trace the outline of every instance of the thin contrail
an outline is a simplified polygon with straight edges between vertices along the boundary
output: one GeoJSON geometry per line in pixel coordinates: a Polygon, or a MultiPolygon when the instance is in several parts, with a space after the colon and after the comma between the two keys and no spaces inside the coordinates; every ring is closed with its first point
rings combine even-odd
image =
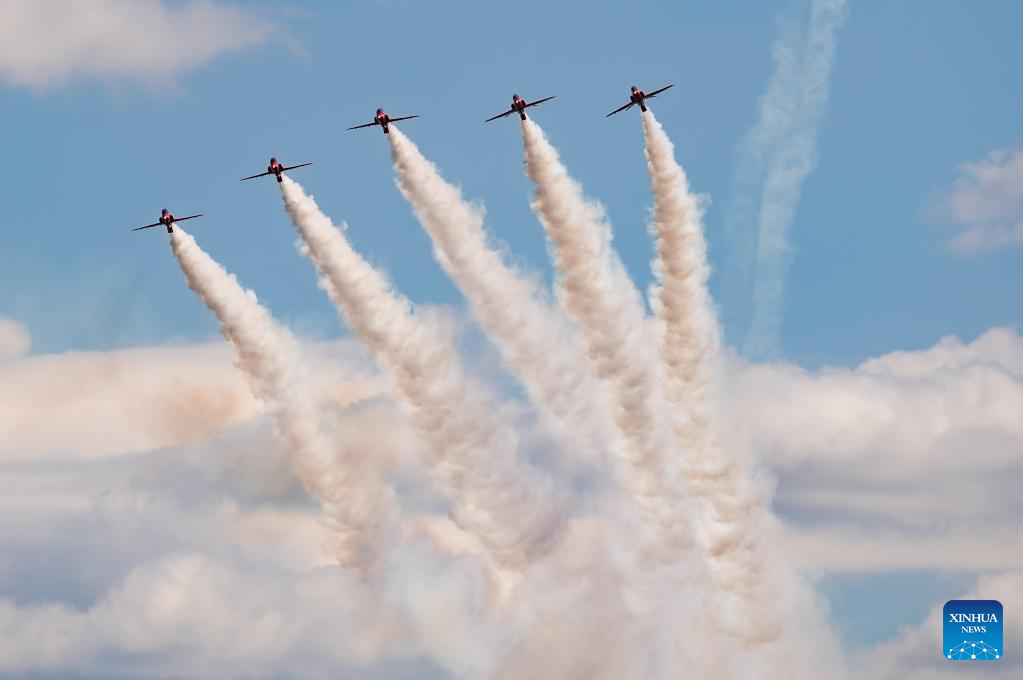
{"type": "Polygon", "coordinates": [[[621,484],[641,508],[657,537],[660,549],[659,559],[674,561],[693,544],[685,492],[678,467],[679,452],[666,421],[667,411],[656,375],[656,363],[645,336],[646,324],[641,298],[610,245],[611,235],[600,206],[586,199],[579,184],[571,178],[539,126],[529,119],[521,122],[527,174],[535,185],[534,207],[554,248],[555,266],[559,273],[559,294],[563,305],[579,320],[589,356],[599,377],[607,383],[612,400],[610,417],[624,436],[623,461],[618,470],[621,484]]]}
{"type": "Polygon", "coordinates": [[[715,583],[725,596],[738,601],[724,611],[735,614],[723,622],[748,648],[777,638],[781,621],[774,610],[767,553],[764,543],[769,528],[765,496],[753,484],[748,465],[723,444],[716,413],[720,335],[715,309],[707,287],[710,271],[698,197],[691,192],[686,174],[674,158],[674,146],[650,110],[642,115],[647,159],[654,197],[653,226],[657,256],[652,266],[658,283],[650,299],[661,325],[661,355],[664,366],[665,392],[673,408],[675,432],[683,446],[684,471],[690,488],[705,507],[702,545],[715,583]]]}
{"type": "Polygon", "coordinates": [[[521,568],[546,554],[558,536],[563,518],[548,484],[542,482],[517,458],[518,435],[498,420],[465,375],[453,346],[435,329],[413,314],[409,301],[395,292],[387,278],[355,252],[341,230],[335,227],[297,183],[285,176],[281,186],[286,209],[300,236],[305,254],[314,262],[325,288],[344,320],[392,376],[405,404],[410,408],[414,426],[427,445],[428,463],[453,501],[452,519],[480,540],[497,561],[509,567],[521,568]]]}
{"type": "Polygon", "coordinates": [[[291,453],[296,474],[306,489],[321,505],[336,543],[336,554],[339,562],[365,578],[369,576],[376,557],[374,544],[380,529],[394,514],[391,490],[367,476],[355,474],[349,460],[339,457],[323,428],[296,339],[275,321],[253,292],[242,287],[237,280],[200,248],[193,237],[175,225],[171,234],[171,246],[189,286],[216,316],[222,333],[235,349],[237,366],[247,375],[253,394],[267,406],[277,434],[291,453]]]}
{"type": "Polygon", "coordinates": [[[838,31],[846,18],[846,0],[812,0],[809,20],[805,33],[786,31],[776,42],[774,48],[775,70],[760,105],[760,117],[741,146],[737,169],[737,194],[726,220],[725,231],[734,255],[725,284],[729,305],[739,309],[751,309],[751,318],[743,346],[744,354],[752,358],[774,358],[780,350],[780,322],[785,280],[792,257],[789,234],[803,183],[816,163],[818,133],[826,105],[838,31]],[[751,297],[750,307],[745,306],[747,295],[751,297]],[[752,193],[759,188],[759,201],[752,193]]]}
{"type": "Polygon", "coordinates": [[[612,437],[601,409],[594,404],[601,399],[597,382],[587,362],[580,356],[582,347],[566,320],[549,302],[534,280],[521,274],[505,264],[499,251],[488,242],[483,209],[464,200],[458,188],[445,181],[434,164],[423,157],[416,145],[398,130],[392,129],[389,139],[399,187],[433,242],[435,257],[470,302],[475,314],[514,375],[519,378],[534,403],[552,414],[562,441],[592,457],[605,455],[612,437]]]}

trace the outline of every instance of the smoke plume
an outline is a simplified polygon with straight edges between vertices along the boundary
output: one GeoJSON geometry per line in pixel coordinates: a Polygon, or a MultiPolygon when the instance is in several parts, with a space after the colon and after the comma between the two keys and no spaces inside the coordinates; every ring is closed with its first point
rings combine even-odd
{"type": "Polygon", "coordinates": [[[650,110],[642,115],[647,159],[654,197],[653,226],[657,256],[652,266],[658,283],[650,298],[661,327],[660,352],[664,367],[665,393],[672,407],[674,430],[684,449],[683,468],[691,491],[705,509],[703,546],[715,584],[726,598],[737,600],[727,611],[726,623],[748,647],[776,638],[779,618],[774,613],[767,579],[772,573],[763,544],[768,527],[764,494],[754,486],[745,462],[723,443],[716,414],[720,336],[715,310],[707,286],[710,271],[698,197],[691,192],[686,174],[674,157],[674,146],[650,110]]]}
{"type": "Polygon", "coordinates": [[[477,317],[513,374],[521,380],[533,402],[551,413],[564,443],[594,458],[605,455],[611,434],[601,411],[594,403],[598,386],[588,365],[581,357],[580,343],[564,319],[550,304],[536,283],[505,264],[498,250],[489,243],[484,227],[484,210],[464,200],[459,190],[444,180],[435,165],[423,157],[416,145],[398,130],[392,130],[389,136],[393,161],[399,176],[396,182],[433,242],[435,257],[470,302],[477,317]]]}
{"type": "Polygon", "coordinates": [[[660,549],[660,558],[672,562],[691,545],[692,538],[684,491],[677,464],[677,448],[666,425],[666,409],[656,375],[655,360],[644,337],[645,323],[642,300],[610,245],[611,235],[600,206],[586,199],[579,184],[572,179],[540,128],[531,119],[520,122],[525,146],[525,170],[536,186],[533,205],[554,248],[555,266],[560,275],[559,292],[562,305],[578,318],[596,374],[608,384],[612,399],[611,414],[625,441],[619,474],[623,488],[635,500],[653,526],[660,549]]]}
{"type": "Polygon", "coordinates": [[[452,517],[459,526],[477,537],[501,564],[519,569],[548,552],[557,536],[561,522],[560,511],[546,483],[542,483],[517,459],[518,434],[495,418],[479,391],[466,378],[453,346],[420,317],[414,315],[410,303],[394,291],[388,279],[355,252],[341,230],[336,228],[295,181],[285,177],[281,185],[285,207],[302,240],[304,253],[313,261],[327,290],[342,318],[394,379],[403,402],[409,407],[415,428],[427,445],[428,465],[441,480],[453,503],[452,517]]]}
{"type": "Polygon", "coordinates": [[[367,476],[352,474],[352,461],[336,455],[338,447],[331,442],[320,420],[319,409],[310,389],[296,339],[274,320],[252,291],[242,287],[237,280],[200,248],[191,235],[175,224],[170,237],[172,249],[189,286],[217,317],[222,333],[235,349],[237,366],[247,375],[252,392],[268,409],[277,434],[294,457],[294,471],[310,495],[320,503],[336,542],[335,553],[339,562],[364,577],[368,575],[375,558],[374,542],[380,527],[392,514],[391,491],[367,476]]]}
{"type": "MultiPolygon", "coordinates": [[[[752,309],[743,347],[744,354],[752,358],[774,358],[780,349],[780,321],[785,279],[792,256],[789,234],[803,183],[816,164],[818,132],[826,105],[838,32],[846,17],[846,0],[812,0],[809,21],[804,33],[790,28],[781,35],[774,45],[775,69],[760,105],[760,117],[740,147],[737,169],[737,193],[726,219],[725,231],[734,255],[725,283],[730,305],[738,309],[752,309]]],[[[746,320],[739,320],[737,325],[740,332],[746,320]]]]}

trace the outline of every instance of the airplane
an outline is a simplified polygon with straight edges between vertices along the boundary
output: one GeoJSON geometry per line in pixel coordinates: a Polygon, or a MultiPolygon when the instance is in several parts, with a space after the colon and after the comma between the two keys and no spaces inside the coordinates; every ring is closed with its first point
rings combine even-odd
{"type": "Polygon", "coordinates": [[[282,182],[282,172],[314,164],[312,163],[304,163],[291,166],[285,166],[279,162],[272,156],[266,172],[261,173],[244,178],[240,181],[244,181],[265,176],[275,175],[278,183],[282,182]]]}
{"type": "Polygon", "coordinates": [[[548,97],[531,102],[527,102],[521,98],[518,94],[513,94],[513,99],[510,110],[489,118],[483,122],[488,122],[505,117],[513,113],[518,112],[521,120],[526,120],[527,117],[525,111],[526,108],[537,105],[555,98],[554,96],[548,97]]]}
{"type": "Polygon", "coordinates": [[[407,116],[395,118],[391,118],[382,108],[378,108],[375,116],[372,122],[367,124],[359,125],[348,128],[348,130],[352,130],[370,127],[376,125],[382,126],[384,134],[389,134],[389,124],[395,122],[420,117],[417,115],[407,116]]]}
{"type": "Polygon", "coordinates": [[[192,219],[203,216],[199,214],[178,218],[173,215],[165,208],[162,211],[161,216],[158,222],[146,225],[132,229],[132,231],[137,231],[160,226],[165,226],[168,233],[172,233],[172,227],[173,223],[192,219]]]}
{"type": "Polygon", "coordinates": [[[606,117],[608,117],[624,110],[628,109],[637,104],[640,106],[642,112],[646,112],[647,108],[644,102],[645,99],[651,98],[673,86],[673,83],[647,94],[635,86],[631,86],[630,102],[609,113],[606,117]]]}

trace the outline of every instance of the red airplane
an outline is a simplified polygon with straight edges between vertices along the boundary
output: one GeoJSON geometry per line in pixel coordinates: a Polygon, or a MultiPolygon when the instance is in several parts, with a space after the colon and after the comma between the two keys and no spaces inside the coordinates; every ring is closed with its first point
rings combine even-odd
{"type": "Polygon", "coordinates": [[[645,99],[651,98],[674,86],[671,84],[654,91],[648,94],[639,89],[635,86],[631,86],[630,102],[611,112],[605,117],[608,117],[624,110],[628,109],[637,104],[639,105],[642,112],[646,112],[647,108],[644,102],[645,99]]]}
{"type": "Polygon", "coordinates": [[[402,117],[392,118],[385,112],[383,108],[378,108],[375,116],[372,122],[367,124],[359,125],[348,128],[348,130],[352,130],[370,127],[377,125],[382,126],[384,134],[389,134],[389,124],[395,122],[406,120],[418,117],[418,115],[406,116],[402,117]]]}
{"type": "Polygon", "coordinates": [[[278,183],[282,182],[282,172],[314,164],[312,163],[304,163],[291,166],[285,166],[279,162],[272,156],[266,172],[261,173],[241,179],[243,181],[270,175],[275,175],[278,183]]]}
{"type": "Polygon", "coordinates": [[[488,122],[505,117],[513,113],[518,112],[522,121],[527,119],[525,111],[526,108],[537,105],[555,98],[554,96],[545,98],[531,102],[527,102],[521,98],[518,94],[513,94],[513,99],[510,110],[483,121],[488,122]]]}
{"type": "Polygon", "coordinates": [[[131,231],[136,231],[161,226],[165,226],[168,233],[172,233],[172,226],[175,222],[179,222],[201,217],[203,214],[199,214],[178,218],[173,215],[165,208],[162,211],[159,221],[133,229],[131,231]]]}

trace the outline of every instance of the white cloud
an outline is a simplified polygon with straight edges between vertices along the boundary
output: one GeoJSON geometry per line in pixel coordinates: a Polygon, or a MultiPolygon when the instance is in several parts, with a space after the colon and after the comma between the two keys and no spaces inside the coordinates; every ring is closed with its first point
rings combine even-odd
{"type": "MultiPolygon", "coordinates": [[[[161,447],[205,441],[223,429],[251,418],[260,409],[241,373],[233,365],[229,346],[218,343],[207,345],[150,347],[103,352],[75,352],[32,356],[0,362],[0,461],[33,459],[97,457],[152,450],[161,447]]],[[[308,344],[305,349],[316,369],[314,374],[323,393],[343,405],[373,397],[383,389],[383,380],[365,366],[361,351],[350,342],[320,345],[308,344]]]]}
{"type": "Polygon", "coordinates": [[[270,23],[245,9],[208,0],[190,0],[180,4],[157,0],[6,0],[0,4],[0,79],[16,86],[43,89],[77,78],[124,79],[153,83],[166,82],[178,74],[200,66],[223,54],[265,42],[273,32],[270,23]]]}
{"type": "MultiPolygon", "coordinates": [[[[84,610],[60,603],[17,604],[0,599],[0,672],[16,673],[78,669],[124,677],[264,677],[286,673],[292,677],[327,677],[330,669],[372,664],[390,640],[373,632],[393,626],[388,610],[374,605],[368,592],[343,571],[331,567],[298,572],[198,554],[181,553],[138,565],[95,603],[84,610]],[[167,662],[158,664],[145,661],[164,656],[167,662]]],[[[401,650],[384,649],[393,654],[401,650]]]]}
{"type": "Polygon", "coordinates": [[[31,336],[26,326],[14,320],[0,315],[0,360],[13,357],[19,357],[27,353],[31,346],[31,336]]]}
{"type": "Polygon", "coordinates": [[[994,569],[1023,569],[1023,527],[1004,523],[988,526],[981,522],[974,526],[960,526],[949,529],[906,531],[861,523],[828,522],[819,527],[802,527],[792,524],[785,531],[784,544],[804,567],[832,572],[873,572],[946,570],[952,572],[983,571],[994,569]]]}
{"type": "MultiPolygon", "coordinates": [[[[606,487],[575,485],[570,529],[556,552],[521,575],[499,573],[444,515],[447,506],[433,487],[400,409],[379,395],[386,388],[351,341],[302,345],[321,387],[346,404],[373,395],[374,400],[337,410],[339,432],[393,483],[402,504],[399,523],[385,528],[382,567],[372,583],[363,585],[333,565],[317,509],[291,475],[287,453],[274,439],[223,344],[29,356],[0,362],[0,618],[0,675],[75,672],[101,677],[465,677],[534,677],[553,668],[563,678],[579,672],[597,677],[661,677],[656,667],[634,661],[636,650],[672,650],[680,644],[723,655],[719,639],[684,622],[701,620],[701,594],[694,585],[652,579],[638,588],[622,584],[622,566],[635,559],[634,526],[613,511],[606,487]],[[591,642],[603,640],[595,657],[591,642]]],[[[1023,337],[1002,327],[967,343],[950,337],[923,351],[892,352],[852,368],[803,369],[785,364],[729,363],[725,394],[740,442],[762,455],[777,478],[785,554],[814,571],[966,570],[1023,569],[1023,503],[1017,491],[1023,481],[1023,337]]],[[[908,677],[931,662],[885,649],[893,659],[880,677],[908,677]]],[[[824,626],[806,644],[817,652],[830,646],[824,626]]],[[[542,440],[523,417],[523,441],[542,440]]]]}
{"type": "Polygon", "coordinates": [[[949,247],[958,252],[967,253],[993,250],[1023,243],[1023,147],[994,150],[982,161],[964,164],[959,168],[960,172],[946,201],[945,210],[952,221],[963,226],[962,230],[948,241],[949,247]]]}
{"type": "Polygon", "coordinates": [[[1023,568],[1023,502],[1017,490],[1023,482],[1023,339],[1014,331],[1000,327],[967,344],[949,337],[928,350],[890,353],[851,369],[826,368],[813,372],[785,364],[733,365],[730,389],[735,427],[752,450],[764,457],[778,478],[777,505],[786,518],[790,543],[806,562],[837,570],[1023,568]]]}
{"type": "MultiPolygon", "coordinates": [[[[1015,439],[1023,436],[1023,339],[1010,329],[994,329],[970,344],[948,337],[933,348],[918,352],[896,352],[867,362],[853,370],[825,368],[813,373],[789,364],[744,365],[735,376],[737,383],[733,388],[741,426],[752,432],[758,449],[768,451],[783,465],[807,458],[857,459],[861,461],[876,456],[887,461],[882,468],[869,471],[872,477],[908,460],[926,459],[934,465],[933,451],[953,442],[955,435],[970,430],[1004,434],[1015,439]]],[[[950,458],[943,462],[953,468],[967,463],[950,458]]]]}

